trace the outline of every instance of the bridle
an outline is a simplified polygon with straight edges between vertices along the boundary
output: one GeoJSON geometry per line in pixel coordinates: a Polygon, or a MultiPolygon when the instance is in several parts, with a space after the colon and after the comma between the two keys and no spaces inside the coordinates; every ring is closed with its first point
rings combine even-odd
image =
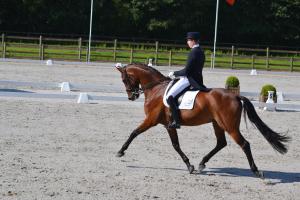
{"type": "Polygon", "coordinates": [[[124,69],[124,81],[126,85],[126,92],[130,92],[131,94],[131,96],[129,98],[135,97],[133,98],[136,99],[140,96],[139,95],[144,93],[144,91],[152,88],[157,85],[162,83],[170,79],[164,79],[146,84],[144,87],[136,87],[132,86],[131,82],[131,78],[130,77],[127,73],[126,69],[124,69]]]}
{"type": "Polygon", "coordinates": [[[123,80],[126,86],[126,92],[130,92],[131,94],[132,95],[128,98],[132,99],[130,98],[136,99],[138,98],[140,94],[144,93],[143,89],[138,86],[139,87],[136,87],[132,86],[130,77],[127,73],[126,69],[124,69],[124,80],[123,80]]]}

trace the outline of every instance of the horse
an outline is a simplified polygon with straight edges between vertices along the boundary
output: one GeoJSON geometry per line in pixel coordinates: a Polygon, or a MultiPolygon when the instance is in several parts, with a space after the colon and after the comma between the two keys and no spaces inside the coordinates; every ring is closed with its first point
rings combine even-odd
{"type": "MultiPolygon", "coordinates": [[[[208,123],[212,123],[215,135],[217,140],[216,145],[208,154],[204,156],[202,160],[199,164],[198,173],[201,173],[205,168],[207,163],[213,156],[227,145],[225,134],[226,131],[245,153],[251,169],[255,176],[260,178],[264,178],[263,172],[258,170],[253,158],[251,151],[250,144],[242,135],[239,128],[243,109],[246,121],[246,112],[250,121],[254,124],[264,137],[275,150],[282,154],[287,152],[286,144],[290,139],[287,135],[275,132],[264,123],[257,114],[253,105],[248,98],[231,93],[224,89],[220,88],[213,88],[208,92],[199,92],[196,97],[194,106],[192,110],[180,110],[180,123],[184,126],[195,126],[208,123]]],[[[169,108],[164,105],[163,100],[163,96],[167,86],[171,79],[165,76],[154,68],[141,64],[132,63],[122,67],[116,66],[121,75],[129,100],[133,101],[139,98],[140,94],[144,93],[144,105],[145,119],[137,128],[133,130],[128,139],[117,153],[116,157],[122,157],[125,153],[131,143],[137,136],[154,126],[161,124],[165,126],[174,148],[178,153],[187,167],[189,173],[193,173],[195,169],[190,163],[188,158],[182,150],[181,150],[176,129],[167,127],[171,119],[169,108]]]]}

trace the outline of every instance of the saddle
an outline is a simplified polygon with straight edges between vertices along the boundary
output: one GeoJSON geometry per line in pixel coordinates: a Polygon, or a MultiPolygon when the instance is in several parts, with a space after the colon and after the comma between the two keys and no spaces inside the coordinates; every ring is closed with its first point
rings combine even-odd
{"type": "MultiPolygon", "coordinates": [[[[190,86],[185,89],[176,96],[175,99],[177,102],[178,108],[181,109],[193,109],[194,102],[197,94],[199,93],[197,92],[207,92],[211,90],[212,89],[205,88],[204,90],[200,90],[190,85],[190,86]]],[[[168,103],[166,98],[167,94],[171,88],[178,80],[179,79],[173,79],[168,85],[165,91],[163,99],[164,105],[167,107],[169,107],[168,103]]]]}

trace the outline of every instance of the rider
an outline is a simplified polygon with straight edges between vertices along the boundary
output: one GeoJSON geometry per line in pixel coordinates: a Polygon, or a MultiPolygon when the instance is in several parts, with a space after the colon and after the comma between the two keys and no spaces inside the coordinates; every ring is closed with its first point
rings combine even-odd
{"type": "Polygon", "coordinates": [[[172,78],[179,77],[179,79],[170,90],[167,95],[167,101],[170,107],[171,112],[173,120],[168,126],[168,128],[180,128],[179,113],[176,100],[176,96],[182,92],[185,89],[190,86],[196,89],[204,91],[208,89],[203,85],[202,71],[205,60],[205,56],[203,51],[199,45],[199,40],[200,36],[199,32],[188,32],[186,37],[189,48],[191,48],[185,68],[181,70],[169,73],[169,77],[172,78]]]}

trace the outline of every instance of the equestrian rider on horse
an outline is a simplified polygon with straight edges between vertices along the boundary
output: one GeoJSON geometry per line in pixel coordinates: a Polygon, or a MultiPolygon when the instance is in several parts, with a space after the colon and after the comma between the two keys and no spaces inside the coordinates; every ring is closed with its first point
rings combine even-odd
{"type": "Polygon", "coordinates": [[[199,41],[200,35],[198,32],[188,32],[186,37],[188,46],[191,48],[190,54],[189,52],[187,63],[184,69],[178,71],[170,72],[169,75],[170,78],[173,79],[178,77],[179,79],[173,86],[170,90],[167,95],[167,101],[170,107],[171,112],[173,120],[168,126],[168,128],[180,128],[180,124],[179,113],[176,99],[179,94],[188,87],[191,86],[195,89],[206,91],[207,89],[203,84],[202,70],[205,60],[205,55],[203,51],[199,45],[199,41]]]}

